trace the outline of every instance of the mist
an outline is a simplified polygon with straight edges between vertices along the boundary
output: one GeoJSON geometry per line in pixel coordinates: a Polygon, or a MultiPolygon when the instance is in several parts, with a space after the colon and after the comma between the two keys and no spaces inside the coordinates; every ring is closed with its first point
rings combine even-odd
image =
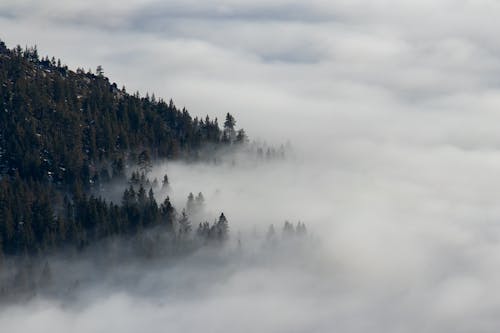
{"type": "Polygon", "coordinates": [[[288,1],[258,2],[213,1],[208,4],[171,1],[167,3],[128,1],[99,6],[94,0],[78,5],[46,1],[4,1],[0,7],[0,27],[9,43],[38,44],[40,52],[59,55],[70,67],[103,65],[107,75],[131,91],[152,92],[188,108],[195,115],[223,116],[230,111],[251,138],[275,145],[290,141],[292,149],[283,160],[256,161],[245,156],[229,156],[225,163],[191,163],[179,161],[157,161],[151,175],[159,179],[168,172],[171,190],[157,193],[158,202],[169,195],[178,211],[185,206],[188,194],[202,192],[206,203],[204,216],[191,222],[213,221],[223,211],[230,223],[231,235],[226,248],[200,250],[178,259],[161,258],[120,260],[112,254],[130,250],[131,245],[122,239],[92,249],[70,263],[64,256],[50,258],[54,283],[59,278],[65,292],[56,289],[32,296],[25,301],[0,304],[0,327],[7,332],[107,332],[111,330],[163,332],[496,332],[499,324],[500,252],[498,189],[500,185],[499,84],[498,4],[490,1],[440,1],[328,1],[288,1]],[[264,245],[269,224],[274,224],[279,240],[284,221],[306,223],[309,232],[305,242],[280,242],[278,248],[270,249],[264,245]],[[77,290],[66,292],[76,276],[84,276],[77,290]],[[107,252],[114,265],[97,259],[107,252]]]}
{"type": "Polygon", "coordinates": [[[387,331],[490,331],[496,327],[496,310],[499,300],[492,292],[498,285],[498,271],[495,267],[498,229],[494,222],[493,198],[476,199],[474,193],[494,191],[488,176],[494,173],[496,158],[489,165],[477,158],[461,168],[453,165],[458,160],[463,161],[464,152],[450,148],[441,151],[438,157],[426,152],[409,156],[390,146],[379,149],[358,143],[359,154],[372,160],[369,166],[357,164],[353,148],[335,151],[332,155],[320,149],[303,153],[298,150],[283,160],[253,161],[240,156],[220,164],[171,162],[161,163],[154,167],[151,175],[168,173],[171,180],[169,195],[178,210],[184,207],[188,192],[203,192],[206,204],[205,219],[215,218],[222,210],[230,220],[231,238],[224,248],[204,248],[181,258],[154,258],[128,257],[132,242],[114,240],[113,246],[93,247],[74,259],[50,258],[52,273],[52,288],[16,305],[3,305],[0,318],[3,327],[18,331],[107,331],[111,329],[133,332],[145,327],[150,331],[206,331],[327,332],[334,328],[342,332],[387,331]],[[281,237],[281,227],[285,220],[306,222],[308,229],[307,240],[289,243],[281,237]],[[451,170],[446,177],[422,170],[422,165],[438,161],[451,170]],[[265,247],[265,236],[269,224],[274,224],[280,243],[274,248],[265,247]],[[482,176],[472,183],[462,176],[471,169],[479,169],[482,176]],[[76,277],[79,281],[78,289],[66,291],[76,277]]]}

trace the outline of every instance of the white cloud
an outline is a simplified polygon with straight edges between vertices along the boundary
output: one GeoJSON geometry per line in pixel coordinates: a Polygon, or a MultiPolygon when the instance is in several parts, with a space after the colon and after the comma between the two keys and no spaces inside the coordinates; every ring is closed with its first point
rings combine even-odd
{"type": "MultiPolygon", "coordinates": [[[[0,5],[0,29],[9,45],[37,44],[42,54],[56,55],[73,67],[103,65],[107,74],[130,91],[153,92],[188,108],[195,115],[221,116],[230,111],[251,136],[277,142],[291,139],[299,155],[293,163],[273,164],[254,169],[220,169],[207,166],[187,167],[178,164],[168,165],[178,205],[189,191],[204,191],[215,209],[224,208],[235,228],[301,218],[319,235],[325,247],[304,271],[288,265],[271,268],[258,264],[234,268],[232,260],[220,266],[230,271],[221,284],[209,282],[206,294],[186,300],[183,287],[173,299],[168,291],[159,292],[162,302],[153,297],[111,291],[79,308],[68,309],[54,301],[31,302],[27,307],[13,307],[0,311],[0,326],[8,331],[69,331],[135,331],[148,327],[150,331],[212,331],[317,332],[404,332],[496,332],[500,300],[496,295],[500,273],[497,266],[500,235],[498,199],[500,178],[499,93],[500,76],[498,2],[454,0],[428,1],[219,1],[113,1],[109,2],[3,1],[0,5]],[[227,316],[218,321],[219,310],[227,316]]],[[[176,272],[197,284],[205,271],[189,261],[176,272]]],[[[146,281],[168,286],[173,272],[168,269],[151,271],[146,281]]]]}

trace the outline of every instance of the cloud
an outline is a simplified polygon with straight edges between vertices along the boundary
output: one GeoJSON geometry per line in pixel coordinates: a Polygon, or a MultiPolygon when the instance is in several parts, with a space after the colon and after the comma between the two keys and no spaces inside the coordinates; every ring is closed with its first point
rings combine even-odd
{"type": "Polygon", "coordinates": [[[183,205],[187,193],[203,191],[214,215],[224,209],[234,229],[244,231],[289,219],[305,221],[322,245],[299,260],[274,263],[243,261],[232,258],[202,265],[195,258],[179,264],[145,271],[130,268],[129,276],[137,290],[107,288],[109,282],[89,283],[87,300],[69,308],[53,299],[40,298],[22,306],[13,306],[0,310],[0,326],[8,331],[68,331],[136,331],[147,326],[149,331],[197,331],[332,332],[423,332],[494,332],[498,325],[498,267],[500,210],[497,203],[500,166],[498,124],[500,62],[499,57],[497,2],[452,0],[432,1],[209,1],[113,1],[108,2],[4,1],[0,5],[0,29],[9,46],[37,44],[41,53],[58,56],[73,68],[103,66],[106,74],[130,91],[150,92],[188,108],[193,115],[222,117],[230,111],[253,138],[279,143],[291,140],[296,155],[285,162],[238,168],[171,163],[157,167],[169,173],[177,206],[183,205]],[[200,296],[188,292],[191,286],[203,286],[200,296]],[[148,284],[159,288],[156,295],[146,292],[148,284]]]}

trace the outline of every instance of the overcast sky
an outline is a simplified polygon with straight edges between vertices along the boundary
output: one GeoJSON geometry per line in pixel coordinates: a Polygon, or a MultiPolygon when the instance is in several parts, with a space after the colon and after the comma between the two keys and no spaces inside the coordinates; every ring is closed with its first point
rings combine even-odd
{"type": "Polygon", "coordinates": [[[477,145],[492,147],[497,145],[495,121],[500,69],[497,15],[500,3],[486,0],[396,1],[226,1],[55,1],[5,0],[0,3],[1,38],[10,45],[38,45],[41,53],[58,56],[73,69],[78,66],[95,69],[100,64],[112,80],[132,91],[151,92],[167,99],[171,97],[181,106],[185,106],[195,115],[211,114],[220,116],[230,110],[254,136],[269,136],[269,132],[281,138],[281,133],[302,130],[294,124],[322,125],[329,120],[332,135],[366,136],[366,131],[373,132],[377,139],[394,140],[430,141],[464,146],[477,145]],[[452,112],[453,116],[444,115],[446,124],[437,124],[436,112],[452,112]],[[480,138],[477,134],[478,126],[483,130],[480,138]],[[264,116],[271,121],[260,121],[264,116]],[[279,132],[275,124],[280,121],[279,132]]]}
{"type": "MultiPolygon", "coordinates": [[[[25,326],[57,321],[62,331],[79,323],[90,329],[105,331],[111,327],[99,321],[99,312],[140,313],[142,320],[126,319],[130,329],[148,318],[158,331],[183,307],[192,313],[194,321],[204,321],[216,305],[232,310],[233,319],[217,331],[231,331],[244,322],[244,315],[235,310],[264,312],[287,308],[277,322],[270,318],[250,327],[257,331],[332,332],[336,326],[340,332],[496,332],[499,325],[500,289],[500,45],[500,2],[492,0],[411,0],[211,1],[95,1],[1,0],[0,5],[0,37],[9,45],[37,45],[40,53],[56,56],[72,68],[102,65],[109,78],[131,91],[150,92],[188,109],[193,115],[222,117],[230,111],[251,138],[277,142],[290,140],[298,153],[293,163],[232,171],[203,167],[170,166],[172,181],[187,179],[177,187],[179,203],[189,191],[201,190],[228,215],[238,227],[252,222],[300,218],[319,231],[326,249],[321,264],[327,267],[324,277],[318,277],[318,270],[300,277],[299,291],[272,294],[281,282],[272,271],[258,271],[268,279],[257,293],[236,287],[249,281],[240,273],[230,277],[230,288],[222,301],[207,295],[198,302],[171,303],[161,306],[147,302],[137,306],[131,295],[114,294],[80,314],[68,313],[56,304],[44,313],[45,303],[31,305],[34,314],[25,326]],[[306,293],[305,285],[323,286],[321,297],[306,293]],[[342,287],[330,289],[337,281],[342,287]]],[[[0,315],[1,327],[14,327],[20,308],[0,315]]],[[[169,328],[196,332],[201,326],[182,321],[169,328]]]]}

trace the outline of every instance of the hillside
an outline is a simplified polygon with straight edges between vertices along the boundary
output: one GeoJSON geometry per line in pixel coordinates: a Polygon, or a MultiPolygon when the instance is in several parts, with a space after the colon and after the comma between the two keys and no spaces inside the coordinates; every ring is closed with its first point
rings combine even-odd
{"type": "Polygon", "coordinates": [[[172,101],[166,102],[153,96],[140,97],[138,93],[130,94],[105,77],[99,65],[95,74],[79,69],[72,71],[59,60],[40,57],[36,48],[23,49],[19,46],[11,50],[0,41],[0,249],[6,254],[36,253],[65,244],[81,246],[95,239],[127,232],[134,232],[140,227],[162,223],[172,223],[173,208],[168,201],[158,208],[151,190],[146,206],[144,188],[128,191],[129,198],[119,205],[91,196],[92,190],[112,180],[125,180],[127,166],[138,167],[145,173],[155,159],[196,158],[202,148],[243,142],[245,138],[242,129],[237,136],[234,128],[235,120],[229,113],[222,130],[216,119],[192,117],[186,109],[179,110],[172,101]]]}

